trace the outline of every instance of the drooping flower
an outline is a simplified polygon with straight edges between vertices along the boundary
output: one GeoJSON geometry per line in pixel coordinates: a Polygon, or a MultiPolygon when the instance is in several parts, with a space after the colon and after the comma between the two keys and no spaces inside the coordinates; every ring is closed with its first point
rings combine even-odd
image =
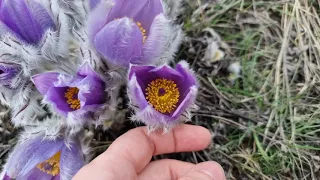
{"type": "Polygon", "coordinates": [[[129,64],[150,65],[157,64],[157,61],[161,61],[161,58],[165,53],[168,58],[174,54],[180,41],[180,29],[173,26],[170,20],[165,17],[162,2],[162,0],[115,0],[113,5],[113,1],[102,1],[90,14],[88,22],[88,32],[91,43],[97,51],[100,54],[108,61],[116,65],[125,67],[129,67],[129,64]]]}
{"type": "Polygon", "coordinates": [[[55,140],[44,140],[43,137],[39,135],[35,137],[27,140],[17,145],[9,157],[7,163],[4,168],[3,176],[3,180],[8,180],[12,179],[21,180],[70,180],[78,171],[85,164],[84,155],[80,144],[76,141],[72,142],[73,143],[67,142],[62,138],[59,138],[55,140]]]}
{"type": "Polygon", "coordinates": [[[0,86],[4,86],[8,88],[13,88],[14,84],[13,83],[17,82],[13,79],[17,78],[18,75],[21,71],[21,67],[17,64],[12,63],[0,62],[0,86]]]}
{"type": "Polygon", "coordinates": [[[176,65],[175,70],[166,65],[161,67],[147,66],[131,66],[129,73],[129,94],[131,101],[133,107],[137,108],[134,120],[142,121],[150,127],[155,128],[164,127],[165,129],[169,129],[173,126],[182,121],[187,120],[189,113],[189,108],[192,107],[196,97],[198,88],[197,82],[195,76],[185,61],[182,61],[176,65]]]}
{"type": "Polygon", "coordinates": [[[45,33],[45,31],[51,28],[54,29],[55,27],[54,23],[49,14],[43,6],[38,2],[34,0],[0,0],[0,35],[4,34],[9,33],[13,35],[23,41],[29,44],[35,45],[39,43],[45,33]]]}
{"type": "Polygon", "coordinates": [[[102,79],[91,68],[86,62],[85,64],[81,66],[76,75],[74,76],[52,72],[45,73],[36,75],[32,77],[32,79],[36,87],[41,94],[44,95],[44,100],[49,103],[53,104],[56,111],[70,120],[69,123],[76,124],[80,124],[89,119],[94,118],[94,114],[104,107],[104,106],[107,101],[106,85],[102,79]]]}

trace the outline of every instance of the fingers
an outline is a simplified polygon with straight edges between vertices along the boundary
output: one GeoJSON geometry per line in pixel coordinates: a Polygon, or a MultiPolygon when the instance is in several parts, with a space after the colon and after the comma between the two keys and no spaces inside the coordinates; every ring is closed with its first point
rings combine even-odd
{"type": "Polygon", "coordinates": [[[195,151],[200,150],[205,148],[209,145],[211,137],[209,131],[204,128],[199,126],[185,125],[181,125],[170,132],[164,135],[161,131],[148,134],[145,127],[135,129],[130,131],[117,139],[109,148],[104,154],[101,158],[113,157],[117,157],[118,160],[123,159],[134,166],[137,173],[144,169],[154,155],[177,152],[188,151],[195,151]]]}
{"type": "Polygon", "coordinates": [[[195,166],[194,164],[175,160],[166,159],[164,160],[160,160],[149,163],[147,167],[139,174],[139,180],[156,180],[154,179],[165,180],[170,179],[175,180],[187,173],[187,172],[195,166]]]}
{"type": "Polygon", "coordinates": [[[209,131],[203,127],[188,125],[181,125],[169,133],[165,134],[161,132],[155,132],[148,134],[145,127],[137,128],[130,131],[120,137],[111,145],[107,151],[98,157],[80,171],[76,177],[81,177],[82,172],[90,172],[90,179],[133,179],[136,174],[143,170],[150,161],[153,155],[155,155],[176,152],[197,151],[205,148],[209,145],[211,137],[209,131]]]}
{"type": "Polygon", "coordinates": [[[145,180],[156,179],[163,180],[168,179],[177,180],[225,180],[224,172],[222,168],[218,163],[214,162],[206,162],[195,165],[193,164],[175,160],[161,160],[155,161],[150,163],[139,175],[139,180],[145,180]]]}
{"type": "Polygon", "coordinates": [[[222,168],[218,163],[214,162],[205,162],[196,165],[188,172],[184,175],[181,177],[177,179],[180,180],[226,180],[224,172],[222,168]]]}

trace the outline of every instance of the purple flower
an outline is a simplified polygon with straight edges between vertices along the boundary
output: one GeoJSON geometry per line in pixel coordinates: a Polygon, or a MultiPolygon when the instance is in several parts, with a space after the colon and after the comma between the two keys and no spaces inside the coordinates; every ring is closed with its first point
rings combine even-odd
{"type": "Polygon", "coordinates": [[[11,33],[12,34],[21,40],[34,45],[38,44],[47,29],[55,27],[54,23],[49,14],[43,6],[39,3],[34,0],[0,0],[0,35],[7,33],[11,33]]]}
{"type": "Polygon", "coordinates": [[[13,82],[14,80],[21,71],[21,67],[19,65],[12,63],[0,62],[0,86],[4,86],[10,88],[14,87],[13,86],[13,82]]]}
{"type": "Polygon", "coordinates": [[[153,64],[163,52],[167,43],[168,33],[171,25],[169,20],[164,17],[162,2],[161,0],[115,0],[114,5],[107,1],[103,1],[91,12],[89,19],[89,39],[97,51],[106,59],[113,64],[128,67],[130,63],[144,65],[149,64],[153,64]]]}
{"type": "Polygon", "coordinates": [[[9,157],[6,166],[5,164],[3,175],[4,175],[3,180],[11,179],[24,180],[34,180],[38,179],[45,180],[68,180],[72,178],[85,163],[84,160],[84,155],[82,151],[80,143],[67,143],[61,138],[54,140],[45,140],[40,136],[36,137],[22,142],[21,144],[17,145],[9,157]]]}
{"type": "Polygon", "coordinates": [[[136,115],[134,116],[134,120],[142,121],[150,127],[156,128],[159,127],[163,127],[166,129],[170,128],[176,124],[183,120],[189,120],[184,118],[184,115],[189,115],[188,110],[195,101],[197,93],[197,82],[193,72],[189,69],[188,65],[185,61],[181,61],[174,69],[166,65],[161,67],[145,66],[131,66],[129,74],[129,93],[133,106],[137,108],[136,115]]]}
{"type": "Polygon", "coordinates": [[[87,119],[93,116],[94,112],[98,111],[105,104],[107,100],[106,85],[102,80],[91,68],[86,62],[85,64],[81,66],[76,75],[74,76],[52,72],[45,73],[36,75],[32,77],[33,82],[40,93],[45,96],[45,101],[49,102],[53,104],[57,112],[71,120],[76,121],[72,123],[81,123],[81,120],[87,119]]]}

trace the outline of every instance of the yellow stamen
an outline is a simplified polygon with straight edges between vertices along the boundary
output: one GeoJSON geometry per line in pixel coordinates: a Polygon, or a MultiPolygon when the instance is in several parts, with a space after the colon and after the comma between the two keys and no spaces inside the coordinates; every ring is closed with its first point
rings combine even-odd
{"type": "Polygon", "coordinates": [[[53,176],[55,176],[59,174],[60,170],[60,159],[61,153],[60,151],[57,153],[49,159],[37,165],[37,168],[41,171],[53,176]]]}
{"type": "Polygon", "coordinates": [[[75,110],[80,109],[81,105],[80,107],[80,101],[77,96],[79,92],[79,89],[75,87],[71,87],[69,88],[68,88],[65,94],[65,99],[66,97],[67,102],[70,106],[71,109],[75,110]]]}
{"type": "Polygon", "coordinates": [[[178,89],[177,86],[174,81],[165,79],[156,79],[150,83],[146,89],[146,98],[151,105],[158,111],[162,113],[170,113],[175,109],[177,104],[179,100],[180,94],[178,89]]]}
{"type": "Polygon", "coordinates": [[[145,30],[140,22],[136,22],[136,23],[140,30],[142,34],[143,38],[143,43],[145,43],[147,38],[147,34],[146,30],[145,30]]]}

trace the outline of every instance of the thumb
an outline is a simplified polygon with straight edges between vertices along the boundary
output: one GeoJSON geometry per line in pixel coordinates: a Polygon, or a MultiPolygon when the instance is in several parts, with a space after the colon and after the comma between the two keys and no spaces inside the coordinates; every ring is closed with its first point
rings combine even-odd
{"type": "Polygon", "coordinates": [[[204,162],[196,165],[188,172],[185,175],[178,179],[179,180],[226,180],[224,172],[222,168],[218,163],[211,161],[209,162],[204,162]]]}

